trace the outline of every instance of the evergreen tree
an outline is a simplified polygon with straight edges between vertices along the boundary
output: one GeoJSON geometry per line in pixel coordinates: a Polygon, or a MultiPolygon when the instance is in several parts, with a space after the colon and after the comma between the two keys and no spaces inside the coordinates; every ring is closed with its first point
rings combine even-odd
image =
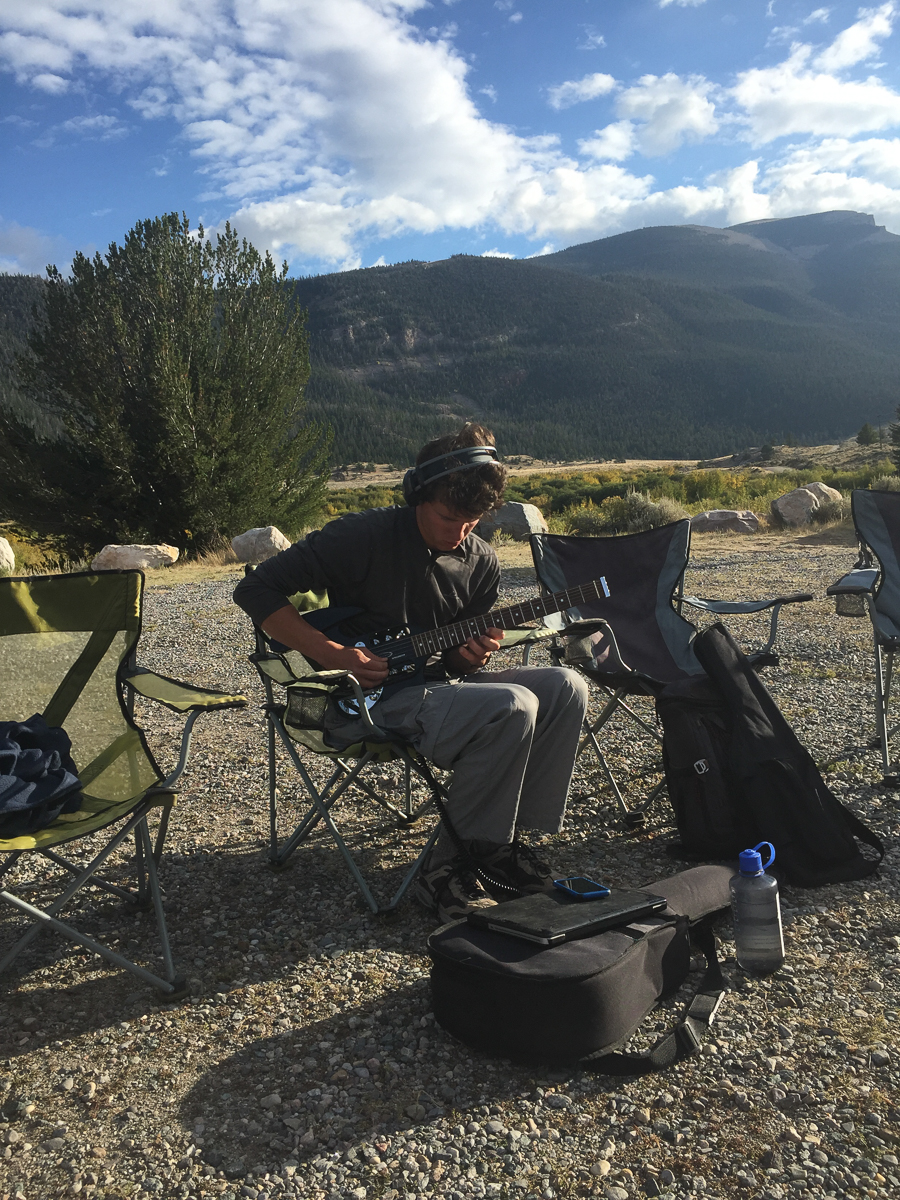
{"type": "Polygon", "coordinates": [[[268,253],[263,257],[227,225],[214,246],[182,216],[169,214],[136,224],[121,247],[112,243],[105,257],[76,254],[69,279],[49,267],[44,311],[18,364],[23,391],[59,419],[66,433],[57,440],[42,437],[9,412],[0,415],[8,440],[10,467],[0,495],[23,519],[45,524],[48,509],[57,514],[57,528],[73,546],[95,546],[107,541],[163,541],[200,551],[250,526],[276,523],[294,531],[321,507],[330,437],[319,425],[303,422],[304,388],[309,372],[305,319],[285,285],[287,265],[278,270],[268,253]]]}
{"type": "Polygon", "coordinates": [[[870,423],[866,422],[861,428],[856,436],[856,442],[861,446],[869,446],[875,444],[878,440],[878,432],[872,427],[870,423]]]}

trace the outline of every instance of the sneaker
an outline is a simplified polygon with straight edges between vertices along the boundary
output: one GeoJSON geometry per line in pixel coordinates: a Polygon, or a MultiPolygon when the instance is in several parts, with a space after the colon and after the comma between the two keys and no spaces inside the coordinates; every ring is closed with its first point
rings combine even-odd
{"type": "Polygon", "coordinates": [[[421,869],[412,888],[415,898],[436,911],[442,924],[466,917],[470,912],[495,906],[496,902],[487,892],[471,869],[458,856],[432,869],[421,869]]]}
{"type": "MultiPolygon", "coordinates": [[[[554,874],[548,864],[542,861],[530,847],[516,839],[510,844],[501,846],[482,860],[486,871],[522,894],[545,892],[553,893],[554,874]]],[[[510,894],[507,893],[498,898],[508,899],[510,894]]]]}

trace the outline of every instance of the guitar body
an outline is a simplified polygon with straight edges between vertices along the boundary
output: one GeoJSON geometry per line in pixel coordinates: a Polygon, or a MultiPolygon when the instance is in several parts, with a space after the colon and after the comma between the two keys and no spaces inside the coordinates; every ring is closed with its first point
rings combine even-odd
{"type": "Polygon", "coordinates": [[[425,682],[424,668],[429,655],[415,655],[411,635],[422,631],[414,627],[403,627],[393,630],[381,631],[361,639],[358,635],[347,635],[341,628],[342,623],[360,614],[363,610],[359,608],[345,607],[317,609],[302,615],[305,620],[333,640],[345,645],[369,649],[389,662],[388,676],[382,688],[378,689],[379,696],[384,687],[425,682]]]}

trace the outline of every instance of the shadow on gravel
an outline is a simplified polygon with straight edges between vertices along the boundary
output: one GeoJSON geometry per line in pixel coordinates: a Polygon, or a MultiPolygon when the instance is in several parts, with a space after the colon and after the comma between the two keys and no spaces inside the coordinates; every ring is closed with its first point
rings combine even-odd
{"type": "MultiPolygon", "coordinates": [[[[188,1130],[202,1129],[202,1159],[232,1178],[257,1169],[280,1170],[283,1164],[401,1130],[407,1130],[452,1113],[465,1124],[467,1109],[534,1093],[536,1070],[491,1060],[454,1042],[432,1022],[427,978],[409,985],[386,990],[379,996],[327,1018],[252,1043],[205,1072],[185,1096],[177,1113],[188,1130]],[[402,1057],[403,1036],[410,1031],[428,1041],[407,1060],[402,1057]],[[395,1069],[389,1069],[383,1059],[396,1057],[395,1069]],[[446,1076],[456,1066],[452,1081],[446,1076]],[[444,1047],[450,1056],[437,1053],[444,1047]]],[[[543,1081],[567,1079],[571,1072],[540,1070],[543,1081]]]]}
{"type": "MultiPolygon", "coordinates": [[[[165,855],[160,874],[171,946],[177,969],[189,978],[192,997],[203,997],[244,984],[280,980],[287,970],[324,944],[353,950],[374,942],[379,949],[421,951],[433,921],[410,900],[395,914],[375,916],[364,907],[340,856],[330,844],[313,842],[295,855],[284,870],[272,872],[262,846],[229,849],[201,848],[192,853],[165,855]]],[[[0,982],[0,998],[9,1017],[0,1023],[0,1056],[15,1057],[57,1040],[104,1030],[167,1003],[164,997],[133,975],[108,964],[58,934],[44,930],[0,982]]],[[[95,890],[62,912],[63,919],[157,973],[163,971],[154,916],[95,890]]],[[[362,848],[356,856],[377,895],[388,896],[396,889],[416,851],[407,833],[392,846],[381,842],[362,848]],[[396,867],[384,858],[390,849],[403,851],[396,867]]],[[[0,911],[0,956],[22,935],[28,924],[5,906],[0,911]]],[[[107,877],[125,882],[127,871],[123,863],[107,877]]]]}

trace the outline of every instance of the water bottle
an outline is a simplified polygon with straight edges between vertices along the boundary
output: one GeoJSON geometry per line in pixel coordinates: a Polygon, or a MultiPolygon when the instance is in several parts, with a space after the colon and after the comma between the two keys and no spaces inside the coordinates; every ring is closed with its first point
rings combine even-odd
{"type": "Polygon", "coordinates": [[[730,883],[737,961],[740,967],[749,974],[762,975],[771,973],[782,965],[785,955],[777,880],[764,872],[774,861],[775,851],[771,843],[761,842],[754,849],[741,851],[739,858],[740,873],[732,877],[730,883]],[[768,847],[770,855],[764,867],[759,851],[761,847],[768,847]]]}

